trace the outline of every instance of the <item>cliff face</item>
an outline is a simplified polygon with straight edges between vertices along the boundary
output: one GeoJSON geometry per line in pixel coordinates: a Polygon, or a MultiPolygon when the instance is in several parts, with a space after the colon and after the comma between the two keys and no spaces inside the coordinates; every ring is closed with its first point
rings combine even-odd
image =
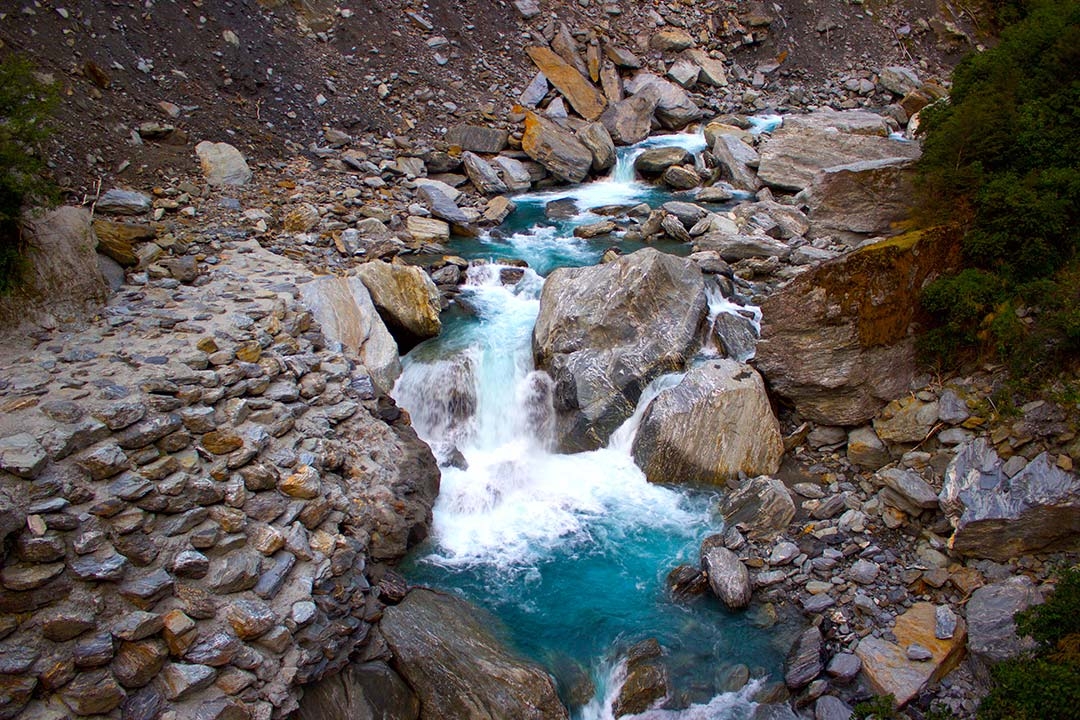
{"type": "Polygon", "coordinates": [[[309,280],[302,268],[248,243],[207,244],[227,266],[179,283],[171,277],[127,288],[102,310],[103,320],[85,331],[65,333],[33,348],[11,337],[0,368],[0,522],[4,551],[0,581],[1,718],[117,714],[132,718],[156,718],[166,709],[194,717],[280,717],[295,708],[300,686],[336,671],[367,644],[370,625],[381,614],[378,562],[395,561],[426,535],[439,478],[434,459],[391,400],[375,393],[366,367],[329,348],[310,313],[297,302],[297,284],[309,280]]]}

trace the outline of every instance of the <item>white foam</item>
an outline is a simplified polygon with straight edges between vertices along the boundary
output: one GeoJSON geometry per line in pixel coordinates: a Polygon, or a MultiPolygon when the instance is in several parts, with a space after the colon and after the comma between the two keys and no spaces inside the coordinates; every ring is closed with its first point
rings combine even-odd
{"type": "Polygon", "coordinates": [[[620,452],[629,456],[632,450],[633,444],[642,419],[652,401],[663,392],[678,385],[685,376],[685,373],[670,373],[659,376],[649,383],[644,389],[633,414],[618,428],[613,432],[609,440],[608,447],[615,452],[620,452]]]}

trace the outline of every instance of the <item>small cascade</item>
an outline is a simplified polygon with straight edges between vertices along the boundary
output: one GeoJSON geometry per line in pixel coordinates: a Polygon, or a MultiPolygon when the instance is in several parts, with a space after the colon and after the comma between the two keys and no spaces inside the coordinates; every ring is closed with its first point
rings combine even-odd
{"type": "Polygon", "coordinates": [[[781,127],[783,122],[783,116],[772,114],[761,115],[751,116],[747,118],[751,125],[750,132],[755,135],[765,133],[771,133],[781,127]]]}
{"type": "Polygon", "coordinates": [[[678,385],[685,376],[685,373],[669,373],[657,377],[645,387],[632,415],[612,433],[608,445],[611,450],[628,455],[632,452],[633,443],[642,420],[651,402],[663,392],[678,385]]]}
{"type": "Polygon", "coordinates": [[[725,297],[716,281],[706,280],[706,293],[709,311],[707,321],[708,335],[703,346],[703,353],[707,356],[726,356],[741,362],[746,362],[754,357],[757,340],[760,336],[762,314],[759,307],[751,305],[740,305],[725,297]]]}

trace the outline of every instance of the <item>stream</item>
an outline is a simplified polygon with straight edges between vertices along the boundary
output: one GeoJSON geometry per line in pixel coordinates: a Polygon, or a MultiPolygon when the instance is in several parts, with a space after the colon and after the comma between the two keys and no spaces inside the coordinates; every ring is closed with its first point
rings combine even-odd
{"type": "MultiPolygon", "coordinates": [[[[572,236],[574,226],[602,219],[586,209],[606,205],[660,204],[669,199],[693,199],[686,193],[674,193],[633,180],[633,160],[645,147],[676,144],[698,153],[706,144],[700,135],[667,135],[619,151],[619,163],[607,179],[572,188],[513,197],[518,209],[498,232],[480,238],[455,240],[454,253],[491,262],[472,267],[459,300],[443,316],[443,334],[416,347],[403,360],[403,373],[393,393],[442,464],[442,489],[435,507],[431,538],[411,555],[403,570],[409,581],[456,593],[493,613],[503,623],[508,644],[552,673],[575,720],[612,719],[612,703],[626,672],[619,659],[634,644],[653,637],[663,646],[670,691],[662,710],[647,711],[640,718],[745,719],[753,714],[752,692],[763,679],[778,680],[791,629],[774,625],[760,612],[730,613],[711,595],[676,601],[666,588],[666,576],[677,564],[697,564],[701,540],[722,530],[714,492],[648,483],[629,455],[637,423],[651,398],[676,384],[682,375],[663,375],[647,387],[636,413],[614,434],[607,448],[571,455],[554,453],[549,378],[533,369],[531,338],[545,276],[557,267],[593,264],[615,243],[627,254],[641,246],[610,236],[587,241],[572,236]],[[547,220],[543,210],[551,200],[573,198],[581,211],[566,220],[547,220]],[[743,665],[755,680],[737,693],[730,690],[743,665]],[[530,269],[509,268],[500,262],[525,260],[530,269]]],[[[715,291],[709,303],[713,313],[734,309],[715,291]]],[[[664,251],[687,255],[687,246],[654,246],[664,251]]]]}

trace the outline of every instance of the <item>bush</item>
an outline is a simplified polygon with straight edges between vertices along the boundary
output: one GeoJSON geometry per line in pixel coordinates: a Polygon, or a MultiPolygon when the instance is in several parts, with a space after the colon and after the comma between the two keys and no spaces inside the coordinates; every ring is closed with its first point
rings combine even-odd
{"type": "Polygon", "coordinates": [[[38,78],[30,61],[18,55],[10,55],[0,61],[0,292],[6,291],[17,281],[21,268],[21,253],[20,220],[23,207],[30,202],[46,202],[54,196],[54,187],[44,174],[45,166],[37,147],[48,135],[47,121],[57,97],[52,87],[38,78]]]}

